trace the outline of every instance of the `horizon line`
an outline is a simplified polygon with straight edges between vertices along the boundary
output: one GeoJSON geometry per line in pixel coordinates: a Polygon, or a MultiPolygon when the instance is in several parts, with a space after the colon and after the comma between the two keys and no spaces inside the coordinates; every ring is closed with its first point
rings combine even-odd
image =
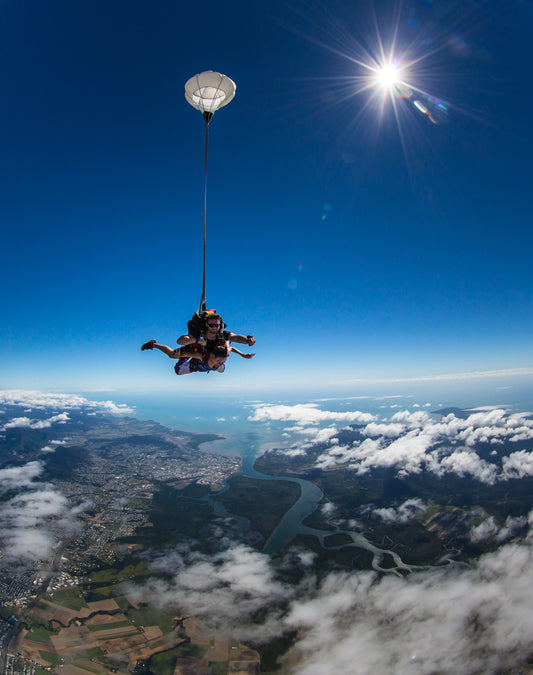
{"type": "Polygon", "coordinates": [[[366,378],[359,378],[339,381],[339,384],[370,383],[381,383],[429,381],[457,380],[496,377],[513,377],[518,376],[533,375],[533,367],[508,369],[484,371],[478,371],[432,375],[424,375],[413,377],[366,378]]]}

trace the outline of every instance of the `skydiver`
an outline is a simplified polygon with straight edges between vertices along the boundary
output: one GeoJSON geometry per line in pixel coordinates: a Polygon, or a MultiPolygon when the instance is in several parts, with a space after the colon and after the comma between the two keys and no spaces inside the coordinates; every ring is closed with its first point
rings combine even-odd
{"type": "Polygon", "coordinates": [[[198,342],[205,344],[208,349],[225,342],[233,342],[250,346],[255,345],[255,338],[251,335],[246,336],[234,333],[224,330],[227,324],[224,324],[220,315],[213,311],[209,310],[200,313],[196,313],[188,323],[188,334],[180,336],[176,343],[183,346],[198,342]]]}
{"type": "Polygon", "coordinates": [[[198,343],[191,344],[185,347],[174,349],[162,344],[157,343],[155,339],[152,339],[142,345],[141,350],[152,350],[154,347],[172,359],[178,359],[178,363],[175,365],[174,369],[177,375],[182,375],[189,374],[193,372],[205,372],[216,371],[222,373],[225,369],[225,362],[230,353],[234,352],[247,359],[251,359],[255,354],[251,353],[244,353],[230,345],[229,341],[222,345],[216,345],[210,348],[203,349],[198,343]]]}

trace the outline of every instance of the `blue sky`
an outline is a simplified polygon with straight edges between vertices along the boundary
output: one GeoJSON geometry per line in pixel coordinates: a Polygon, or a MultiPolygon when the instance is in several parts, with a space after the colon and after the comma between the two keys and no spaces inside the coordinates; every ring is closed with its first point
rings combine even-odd
{"type": "Polygon", "coordinates": [[[185,392],[253,387],[291,387],[359,380],[424,377],[478,371],[532,369],[531,233],[531,54],[528,45],[533,16],[530,2],[411,0],[402,3],[333,0],[329,2],[228,2],[181,3],[162,0],[153,6],[138,1],[46,2],[4,2],[2,32],[4,102],[0,110],[3,289],[0,334],[0,381],[4,387],[68,389],[152,389],[178,386],[185,392]],[[186,102],[182,91],[187,78],[208,68],[222,72],[237,82],[237,96],[210,124],[208,207],[207,298],[235,332],[253,333],[258,338],[252,362],[232,356],[225,374],[175,379],[171,362],[159,353],[140,353],[140,344],[151,337],[172,345],[201,299],[204,120],[186,102]],[[403,77],[415,86],[412,94],[380,104],[376,88],[358,93],[368,52],[377,53],[378,33],[387,52],[396,34],[396,55],[415,63],[403,77]],[[433,123],[420,107],[440,111],[433,123]]]}

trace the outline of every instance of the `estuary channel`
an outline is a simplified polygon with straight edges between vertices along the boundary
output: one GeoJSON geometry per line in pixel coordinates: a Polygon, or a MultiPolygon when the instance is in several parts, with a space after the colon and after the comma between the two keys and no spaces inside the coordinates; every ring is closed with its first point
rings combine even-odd
{"type": "MultiPolygon", "coordinates": [[[[255,453],[248,452],[242,454],[242,475],[258,480],[281,481],[296,483],[300,488],[300,496],[293,506],[287,511],[262,548],[265,554],[274,554],[292,541],[295,536],[300,534],[315,536],[322,547],[327,550],[355,547],[367,550],[372,554],[372,568],[378,571],[395,574],[402,577],[402,572],[410,572],[421,567],[406,564],[396,552],[388,549],[383,549],[370,542],[359,532],[351,530],[337,529],[333,523],[328,523],[335,529],[323,530],[306,526],[303,521],[316,511],[324,495],[320,488],[311,482],[300,478],[268,475],[255,470],[254,465],[256,457],[255,453]],[[350,543],[334,546],[327,545],[326,538],[335,535],[343,535],[351,539],[350,543]]],[[[234,516],[215,500],[208,498],[209,502],[219,515],[233,518],[243,526],[248,526],[246,519],[234,516]]]]}

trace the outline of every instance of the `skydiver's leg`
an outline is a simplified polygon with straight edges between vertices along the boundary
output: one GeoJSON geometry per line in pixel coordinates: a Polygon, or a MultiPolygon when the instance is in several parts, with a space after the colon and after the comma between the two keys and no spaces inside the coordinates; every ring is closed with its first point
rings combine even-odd
{"type": "Polygon", "coordinates": [[[156,343],[155,342],[154,347],[160,351],[165,354],[170,358],[174,359],[178,359],[179,357],[179,349],[174,349],[165,345],[164,345],[156,343]]]}
{"type": "Polygon", "coordinates": [[[180,358],[179,349],[173,349],[165,345],[157,343],[156,341],[152,339],[142,345],[141,350],[147,350],[157,349],[168,356],[170,358],[176,359],[180,358]]]}
{"type": "Polygon", "coordinates": [[[148,350],[152,350],[156,342],[156,340],[155,339],[151,339],[143,344],[141,347],[141,351],[148,350]]]}

